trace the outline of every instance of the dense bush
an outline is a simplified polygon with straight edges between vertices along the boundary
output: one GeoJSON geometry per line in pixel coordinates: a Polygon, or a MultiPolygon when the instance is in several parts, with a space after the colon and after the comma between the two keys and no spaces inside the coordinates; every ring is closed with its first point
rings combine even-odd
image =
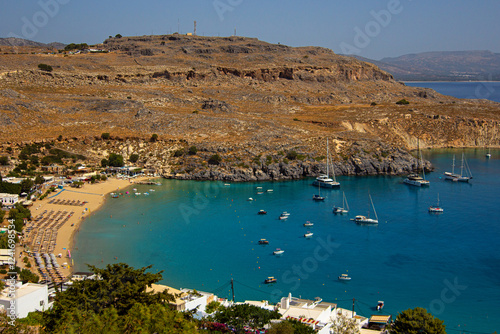
{"type": "Polygon", "coordinates": [[[52,66],[45,64],[42,63],[38,65],[38,68],[43,71],[52,72],[53,70],[52,66]]]}
{"type": "Polygon", "coordinates": [[[398,105],[408,105],[410,102],[405,99],[402,99],[398,101],[395,103],[398,105]]]}
{"type": "Polygon", "coordinates": [[[215,155],[212,155],[208,161],[209,164],[212,165],[219,165],[222,160],[222,158],[217,154],[213,154],[215,155]]]}

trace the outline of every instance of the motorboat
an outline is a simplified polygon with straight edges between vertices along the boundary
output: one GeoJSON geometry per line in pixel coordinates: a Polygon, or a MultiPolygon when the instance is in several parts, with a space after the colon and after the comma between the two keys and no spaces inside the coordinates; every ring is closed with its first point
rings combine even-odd
{"type": "Polygon", "coordinates": [[[253,197],[252,199],[251,197],[246,200],[248,201],[253,201],[253,197]]]}
{"type": "Polygon", "coordinates": [[[269,278],[265,279],[264,283],[266,284],[275,283],[277,282],[277,279],[273,277],[267,277],[269,278]]]}
{"type": "Polygon", "coordinates": [[[376,309],[379,310],[381,310],[384,306],[384,301],[378,301],[376,309]]]}
{"type": "Polygon", "coordinates": [[[279,248],[278,248],[272,253],[275,255],[279,255],[284,253],[284,250],[282,250],[279,248]]]}
{"type": "Polygon", "coordinates": [[[290,214],[291,213],[289,213],[285,211],[285,212],[282,213],[279,217],[280,220],[285,220],[289,218],[290,214]]]}
{"type": "Polygon", "coordinates": [[[267,214],[267,211],[263,210],[259,210],[258,214],[260,215],[264,215],[267,214]]]}
{"type": "Polygon", "coordinates": [[[303,224],[303,226],[308,227],[312,227],[314,224],[308,221],[307,222],[303,224]]]}
{"type": "Polygon", "coordinates": [[[258,243],[262,245],[269,244],[269,243],[270,242],[265,239],[260,239],[258,243]]]}
{"type": "Polygon", "coordinates": [[[342,274],[337,278],[342,281],[347,281],[351,280],[351,276],[350,278],[347,274],[342,274]]]}
{"type": "Polygon", "coordinates": [[[305,239],[306,238],[309,238],[313,236],[313,233],[308,231],[308,232],[304,234],[305,239]]]}
{"type": "Polygon", "coordinates": [[[365,216],[359,215],[353,219],[356,223],[363,224],[378,224],[378,220],[376,219],[372,219],[365,216]]]}

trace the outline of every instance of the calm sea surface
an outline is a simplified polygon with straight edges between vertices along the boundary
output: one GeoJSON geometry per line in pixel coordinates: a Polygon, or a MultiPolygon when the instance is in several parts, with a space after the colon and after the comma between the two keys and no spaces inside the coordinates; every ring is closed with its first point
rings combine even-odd
{"type": "Polygon", "coordinates": [[[149,192],[149,196],[131,194],[115,199],[110,197],[102,209],[92,214],[80,228],[73,253],[77,271],[87,270],[85,263],[101,266],[108,263],[124,262],[136,267],[153,264],[153,271],[163,270],[164,283],[177,288],[185,287],[214,292],[223,297],[231,297],[228,283],[233,277],[237,301],[266,299],[274,302],[290,292],[295,296],[312,299],[318,296],[350,310],[354,297],[356,311],[365,316],[373,315],[378,300],[385,300],[384,313],[396,314],[400,311],[418,306],[426,308],[445,321],[449,333],[464,331],[491,333],[500,329],[500,150],[491,150],[492,158],[485,159],[485,149],[465,150],[465,155],[474,177],[470,184],[444,181],[442,172],[450,170],[453,154],[461,155],[461,151],[424,151],[423,156],[434,164],[436,170],[425,177],[431,182],[430,187],[421,189],[404,184],[402,177],[339,177],[341,189],[320,191],[327,197],[325,202],[313,202],[311,196],[319,190],[311,185],[312,180],[282,182],[225,184],[217,182],[162,180],[162,186],[135,186],[140,193],[149,192]],[[358,214],[374,216],[369,195],[370,193],[380,222],[379,226],[360,226],[349,220],[358,214]],[[346,195],[350,209],[349,215],[339,216],[332,214],[332,205],[342,204],[342,191],[346,195]],[[427,207],[437,203],[438,193],[444,214],[430,214],[427,207]],[[348,282],[339,282],[337,276],[347,272],[353,279],[348,282]],[[269,276],[277,277],[278,282],[269,286],[262,283],[269,276]],[[287,221],[279,221],[278,217],[285,210],[291,214],[287,221]],[[271,253],[278,247],[286,251],[281,257],[271,253]],[[315,234],[309,240],[302,236],[309,230],[315,234]],[[260,238],[268,239],[269,245],[258,245],[260,238]],[[268,215],[257,215],[260,208],[268,211],[268,215]],[[306,221],[314,222],[314,227],[303,227],[306,221]],[[262,186],[263,194],[258,194],[257,186],[262,186]]]}
{"type": "Polygon", "coordinates": [[[494,82],[488,81],[490,82],[404,82],[407,86],[431,88],[435,90],[440,94],[453,96],[457,98],[486,99],[491,100],[496,102],[500,102],[500,82],[494,82]]]}

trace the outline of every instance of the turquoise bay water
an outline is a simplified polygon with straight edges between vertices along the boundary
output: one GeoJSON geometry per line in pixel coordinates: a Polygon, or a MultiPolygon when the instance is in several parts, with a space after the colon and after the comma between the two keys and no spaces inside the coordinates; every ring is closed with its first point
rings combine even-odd
{"type": "Polygon", "coordinates": [[[162,180],[163,186],[136,186],[140,193],[153,189],[150,196],[127,196],[116,199],[109,198],[104,207],[86,220],[78,234],[73,254],[77,271],[86,270],[85,263],[101,266],[107,263],[124,262],[136,267],[153,264],[153,271],[163,270],[164,283],[177,288],[185,287],[215,292],[222,297],[230,297],[228,283],[234,277],[236,299],[240,301],[265,299],[277,302],[278,298],[291,292],[295,296],[312,299],[318,296],[348,309],[352,308],[352,298],[356,298],[356,311],[365,316],[373,315],[378,300],[385,300],[384,313],[396,314],[400,311],[418,306],[426,308],[445,321],[449,333],[464,331],[490,333],[500,329],[500,254],[499,250],[500,230],[500,150],[493,150],[491,159],[486,159],[484,149],[464,151],[474,177],[470,184],[450,182],[441,178],[443,171],[450,171],[453,152],[460,156],[461,151],[424,151],[423,156],[434,164],[436,171],[426,176],[431,182],[430,187],[420,189],[403,184],[401,177],[340,177],[340,190],[320,190],[327,200],[317,203],[310,198],[318,191],[309,180],[282,182],[225,184],[217,182],[162,180]],[[358,214],[374,216],[368,194],[372,197],[380,222],[379,226],[359,226],[348,219],[358,214]],[[342,203],[342,190],[346,195],[351,212],[343,217],[332,214],[332,206],[342,203]],[[441,214],[429,214],[427,208],[436,203],[438,194],[445,212],[441,214]],[[353,280],[341,283],[336,277],[347,272],[353,280]],[[279,283],[268,285],[262,283],[269,276],[277,277],[279,283]],[[277,220],[283,210],[292,213],[287,221],[277,220]],[[286,251],[282,256],[273,256],[272,251],[278,247],[286,251]],[[308,229],[315,234],[308,240],[302,236],[308,229]],[[269,245],[257,245],[261,238],[269,239],[269,245]],[[257,215],[260,208],[268,211],[268,215],[257,215]],[[303,227],[306,221],[314,222],[314,227],[303,227]],[[264,194],[257,194],[256,186],[262,186],[264,194]]]}
{"type": "Polygon", "coordinates": [[[484,81],[486,82],[404,82],[407,86],[431,88],[435,90],[440,94],[453,96],[459,98],[482,99],[486,99],[497,102],[500,102],[500,82],[484,81]]]}

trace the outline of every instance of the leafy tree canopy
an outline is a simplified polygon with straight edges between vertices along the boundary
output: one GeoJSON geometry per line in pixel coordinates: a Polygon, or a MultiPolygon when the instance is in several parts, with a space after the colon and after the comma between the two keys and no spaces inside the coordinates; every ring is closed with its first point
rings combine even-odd
{"type": "Polygon", "coordinates": [[[426,309],[418,307],[413,309],[408,309],[398,314],[391,330],[391,334],[417,334],[421,333],[434,334],[446,334],[445,327],[442,320],[435,318],[432,314],[428,313],[426,309]]]}
{"type": "MultiPolygon", "coordinates": [[[[119,317],[125,317],[132,312],[136,304],[141,304],[140,312],[150,313],[165,302],[173,300],[173,296],[165,292],[158,293],[146,292],[146,288],[162,279],[162,272],[154,273],[145,273],[151,266],[135,269],[123,263],[107,265],[104,269],[89,265],[90,270],[101,279],[75,282],[69,289],[56,295],[52,310],[47,311],[44,317],[44,323],[48,331],[53,333],[75,321],[83,325],[93,317],[98,323],[105,324],[110,320],[119,317]]],[[[95,326],[97,324],[89,324],[95,326]]]]}
{"type": "Polygon", "coordinates": [[[279,319],[281,316],[278,311],[271,311],[247,304],[238,304],[226,308],[222,307],[218,308],[217,312],[213,316],[214,320],[218,322],[227,324],[234,327],[238,330],[242,330],[245,325],[254,328],[261,328],[273,319],[279,319]]]}
{"type": "Polygon", "coordinates": [[[108,158],[108,165],[114,167],[123,167],[124,165],[124,161],[123,156],[111,152],[108,158]]]}

